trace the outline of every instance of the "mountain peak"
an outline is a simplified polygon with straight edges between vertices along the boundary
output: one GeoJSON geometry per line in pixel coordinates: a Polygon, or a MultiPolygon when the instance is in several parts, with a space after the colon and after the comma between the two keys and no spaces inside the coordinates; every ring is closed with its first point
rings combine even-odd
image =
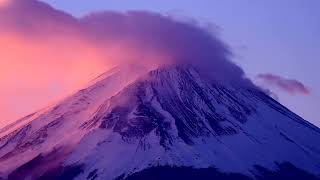
{"type": "Polygon", "coordinates": [[[320,153],[320,146],[318,142],[320,135],[319,129],[305,121],[275,101],[258,89],[250,86],[241,86],[225,81],[213,81],[209,78],[196,67],[187,65],[163,66],[148,72],[145,68],[128,66],[114,69],[103,74],[93,81],[87,87],[57,104],[45,110],[20,121],[3,132],[0,138],[0,170],[4,177],[53,177],[61,178],[74,170],[76,179],[86,179],[91,176],[100,179],[128,178],[136,173],[143,172],[151,168],[162,171],[169,166],[182,170],[188,166],[193,170],[213,167],[217,167],[219,171],[241,173],[249,178],[260,172],[256,167],[271,169],[275,167],[296,168],[312,173],[319,171],[320,153]],[[47,168],[39,168],[51,159],[55,159],[47,168]]]}
{"type": "MultiPolygon", "coordinates": [[[[230,135],[235,134],[238,130],[237,126],[233,123],[244,123],[255,110],[254,106],[242,101],[235,96],[229,99],[230,94],[235,94],[235,92],[218,85],[211,84],[203,80],[195,67],[182,65],[184,66],[166,66],[152,71],[127,87],[109,100],[102,107],[93,118],[95,122],[102,120],[100,127],[105,128],[110,128],[127,138],[143,137],[156,128],[163,128],[156,131],[166,132],[174,127],[177,131],[175,137],[170,137],[167,143],[170,144],[170,139],[175,138],[181,138],[186,144],[193,144],[193,138],[205,136],[230,135]],[[219,105],[226,105],[227,111],[219,112],[216,107],[219,105]],[[231,117],[226,119],[226,112],[231,117]],[[141,128],[138,134],[133,134],[141,128]],[[117,123],[115,116],[119,118],[117,123]],[[160,112],[166,112],[165,114],[160,112]]],[[[161,137],[163,142],[166,137],[161,137]]]]}

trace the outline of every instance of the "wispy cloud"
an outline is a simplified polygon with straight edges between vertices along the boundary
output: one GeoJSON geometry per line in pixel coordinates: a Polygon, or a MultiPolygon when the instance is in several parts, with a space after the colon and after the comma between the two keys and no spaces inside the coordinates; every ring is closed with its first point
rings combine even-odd
{"type": "Polygon", "coordinates": [[[270,87],[274,87],[279,89],[290,94],[304,95],[308,95],[311,93],[309,89],[302,83],[297,80],[284,78],[276,75],[270,74],[260,74],[256,77],[260,80],[261,80],[264,85],[265,86],[269,88],[270,87]]]}

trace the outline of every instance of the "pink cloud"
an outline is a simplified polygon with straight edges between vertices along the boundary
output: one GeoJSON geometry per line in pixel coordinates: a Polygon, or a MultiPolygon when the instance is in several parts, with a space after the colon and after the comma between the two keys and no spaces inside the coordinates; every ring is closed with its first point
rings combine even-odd
{"type": "Polygon", "coordinates": [[[290,94],[308,95],[310,94],[310,90],[302,83],[296,80],[292,79],[287,79],[276,75],[268,74],[260,74],[256,77],[260,80],[267,86],[270,86],[275,87],[281,90],[290,94]]]}
{"type": "Polygon", "coordinates": [[[23,115],[41,108],[50,102],[65,96],[74,91],[102,72],[120,64],[141,64],[151,69],[164,64],[193,64],[202,68],[204,72],[209,72],[210,76],[220,80],[232,80],[240,83],[249,81],[243,78],[244,74],[241,68],[229,61],[231,53],[226,45],[213,34],[193,22],[179,22],[167,16],[148,12],[129,12],[125,13],[107,12],[93,13],[81,18],[76,18],[64,12],[56,10],[44,3],[34,0],[6,0],[0,7],[0,48],[1,52],[0,59],[0,97],[1,101],[0,108],[0,126],[23,115]]]}

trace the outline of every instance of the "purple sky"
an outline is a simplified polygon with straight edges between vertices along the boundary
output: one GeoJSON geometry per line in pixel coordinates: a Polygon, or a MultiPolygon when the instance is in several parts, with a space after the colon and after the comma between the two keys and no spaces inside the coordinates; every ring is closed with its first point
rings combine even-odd
{"type": "Polygon", "coordinates": [[[189,17],[194,18],[202,23],[214,23],[219,26],[221,36],[232,48],[235,53],[234,61],[242,67],[251,79],[256,80],[257,75],[262,74],[271,74],[286,80],[291,80],[301,82],[310,92],[310,94],[292,94],[274,86],[264,85],[276,94],[280,102],[309,121],[320,127],[320,88],[319,71],[320,63],[318,59],[320,56],[320,39],[317,33],[320,32],[320,0],[309,0],[305,1],[299,0],[266,0],[262,1],[244,0],[201,0],[197,1],[191,0],[180,0],[174,1],[164,0],[160,1],[156,0],[138,0],[125,2],[117,0],[67,0],[44,0],[56,8],[61,9],[76,16],[82,16],[92,11],[109,10],[119,11],[134,10],[146,10],[169,14],[182,18],[189,17]]]}

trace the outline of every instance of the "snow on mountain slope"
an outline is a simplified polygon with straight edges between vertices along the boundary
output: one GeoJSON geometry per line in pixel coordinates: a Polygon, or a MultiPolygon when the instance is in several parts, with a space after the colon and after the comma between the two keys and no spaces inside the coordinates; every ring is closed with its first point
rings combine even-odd
{"type": "Polygon", "coordinates": [[[41,153],[50,151],[57,146],[72,146],[78,142],[85,133],[79,126],[90,117],[103,102],[121,90],[121,88],[131,83],[145,71],[144,68],[136,66],[127,66],[119,68],[115,68],[103,74],[89,84],[88,88],[83,89],[61,101],[53,105],[33,114],[21,119],[14,123],[0,130],[0,171],[6,172],[10,171],[24,163],[29,161],[41,153]]]}
{"type": "Polygon", "coordinates": [[[78,178],[84,180],[88,173],[97,169],[98,179],[111,179],[123,174],[128,175],[150,167],[162,165],[195,167],[202,168],[213,166],[228,172],[244,172],[249,175],[254,165],[258,165],[271,168],[276,167],[275,162],[289,162],[311,172],[319,172],[320,156],[319,129],[301,119],[257,89],[229,85],[225,86],[218,83],[213,84],[203,81],[195,69],[186,67],[178,67],[174,68],[166,68],[153,71],[127,87],[100,107],[91,120],[85,123],[85,127],[93,130],[82,141],[66,162],[67,165],[78,164],[85,164],[85,171],[78,178]]]}
{"type": "Polygon", "coordinates": [[[216,167],[223,172],[234,172],[253,177],[257,170],[256,166],[274,170],[282,164],[289,163],[296,167],[312,174],[319,175],[320,169],[320,130],[316,127],[300,118],[253,86],[245,86],[219,81],[212,81],[205,78],[194,68],[190,66],[167,66],[145,74],[139,70],[132,74],[127,74],[128,70],[122,70],[97,78],[88,89],[80,91],[34,119],[30,117],[25,124],[19,128],[7,128],[6,131],[14,129],[11,133],[2,132],[0,143],[0,170],[4,177],[8,175],[9,179],[19,179],[27,177],[33,179],[46,179],[54,177],[61,179],[113,179],[118,177],[129,178],[134,174],[155,167],[181,167],[204,168],[216,167]],[[124,77],[130,77],[126,81],[124,77]]]}

